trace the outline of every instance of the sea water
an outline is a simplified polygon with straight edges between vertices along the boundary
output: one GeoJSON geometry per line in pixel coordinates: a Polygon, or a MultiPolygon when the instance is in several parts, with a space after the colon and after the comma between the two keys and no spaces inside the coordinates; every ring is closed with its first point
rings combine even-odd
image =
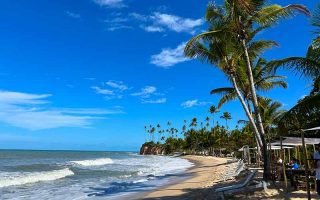
{"type": "Polygon", "coordinates": [[[168,183],[170,177],[176,176],[192,166],[193,164],[186,160],[177,157],[161,156],[141,156],[136,153],[128,152],[96,152],[74,151],[40,151],[18,150],[0,150],[0,200],[44,200],[48,199],[53,200],[77,200],[86,199],[90,200],[127,198],[131,195],[138,192],[142,192],[154,189],[168,183]]]}

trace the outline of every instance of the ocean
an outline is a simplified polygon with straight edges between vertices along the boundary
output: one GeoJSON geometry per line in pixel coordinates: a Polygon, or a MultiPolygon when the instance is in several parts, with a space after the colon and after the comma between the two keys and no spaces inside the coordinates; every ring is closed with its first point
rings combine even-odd
{"type": "Polygon", "coordinates": [[[0,200],[62,200],[78,200],[123,199],[129,199],[130,195],[136,195],[136,193],[148,191],[164,185],[176,176],[192,166],[193,164],[186,160],[178,157],[160,156],[142,156],[132,152],[109,152],[75,151],[42,151],[20,150],[0,150],[0,200]]]}

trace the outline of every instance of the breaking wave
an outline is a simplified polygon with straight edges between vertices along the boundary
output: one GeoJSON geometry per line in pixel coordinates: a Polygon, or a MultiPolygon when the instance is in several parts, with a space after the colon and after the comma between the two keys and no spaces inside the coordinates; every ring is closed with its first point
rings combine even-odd
{"type": "Polygon", "coordinates": [[[71,161],[71,163],[83,166],[98,166],[110,164],[114,163],[112,159],[108,158],[102,158],[100,159],[89,160],[75,161],[71,161]]]}
{"type": "Polygon", "coordinates": [[[4,175],[5,176],[0,179],[0,187],[6,187],[11,186],[22,185],[32,183],[47,181],[51,181],[74,175],[74,174],[69,168],[65,168],[65,169],[49,171],[45,172],[24,173],[16,174],[11,173],[4,175]]]}

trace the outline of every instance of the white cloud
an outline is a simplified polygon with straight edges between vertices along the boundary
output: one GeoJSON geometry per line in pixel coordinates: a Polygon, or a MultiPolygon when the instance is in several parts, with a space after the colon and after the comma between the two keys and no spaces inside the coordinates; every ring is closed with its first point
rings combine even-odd
{"type": "Polygon", "coordinates": [[[199,102],[199,100],[197,99],[193,100],[189,100],[182,103],[181,102],[181,106],[185,108],[189,108],[197,106],[202,106],[212,103],[210,102],[199,102]]]}
{"type": "Polygon", "coordinates": [[[141,98],[141,102],[147,104],[159,104],[166,103],[167,99],[163,97],[161,98],[157,98],[155,97],[164,96],[164,94],[162,93],[157,92],[157,88],[153,86],[146,86],[139,91],[139,92],[134,93],[130,94],[133,96],[137,96],[141,98]]]}
{"type": "Polygon", "coordinates": [[[143,29],[148,32],[164,32],[165,30],[163,28],[156,26],[142,26],[143,29]]]}
{"type": "Polygon", "coordinates": [[[80,18],[81,17],[80,14],[75,13],[70,11],[66,11],[66,13],[69,17],[76,18],[80,18]]]}
{"type": "Polygon", "coordinates": [[[149,98],[151,94],[154,94],[156,92],[157,88],[153,86],[147,86],[143,88],[142,88],[140,92],[134,93],[130,95],[135,96],[139,96],[143,98],[149,98]]]}
{"type": "Polygon", "coordinates": [[[167,99],[165,98],[159,98],[161,99],[149,100],[143,100],[142,103],[149,104],[162,104],[167,102],[167,99]]]}
{"type": "Polygon", "coordinates": [[[125,23],[129,20],[127,18],[119,16],[114,17],[116,18],[107,19],[103,21],[105,22],[107,26],[107,30],[110,31],[114,31],[122,29],[130,29],[134,28],[130,26],[125,23]]]}
{"type": "Polygon", "coordinates": [[[201,26],[204,22],[204,20],[202,19],[197,19],[183,18],[178,16],[167,14],[160,13],[156,12],[151,18],[154,23],[165,27],[169,29],[170,30],[177,32],[187,32],[193,34],[194,34],[195,30],[196,27],[201,26]]]}
{"type": "Polygon", "coordinates": [[[109,23],[119,23],[126,22],[129,20],[126,18],[120,17],[116,17],[116,18],[104,20],[104,22],[109,23]]]}
{"type": "Polygon", "coordinates": [[[115,99],[121,99],[123,96],[124,91],[131,89],[121,81],[118,81],[110,80],[102,84],[103,88],[98,86],[92,86],[91,89],[93,89],[97,94],[104,95],[106,100],[115,99]],[[107,88],[104,87],[109,87],[107,88]]]}
{"type": "Polygon", "coordinates": [[[132,29],[132,27],[131,26],[121,25],[113,25],[107,28],[108,31],[114,31],[124,29],[132,29]]]}
{"type": "Polygon", "coordinates": [[[44,100],[46,98],[51,96],[51,94],[40,94],[42,95],[34,94],[22,93],[18,92],[6,91],[0,90],[0,104],[10,104],[14,105],[19,104],[41,104],[48,103],[48,101],[44,100]]]}
{"type": "Polygon", "coordinates": [[[129,16],[144,23],[144,24],[139,27],[143,28],[145,31],[150,32],[163,32],[166,30],[170,30],[176,32],[186,32],[192,34],[194,34],[197,28],[204,24],[204,20],[202,19],[196,19],[184,18],[179,16],[173,15],[157,12],[156,12],[151,15],[143,15],[136,13],[130,13],[129,16]]]}
{"type": "Polygon", "coordinates": [[[184,56],[184,50],[186,43],[184,42],[174,49],[169,48],[163,49],[162,50],[159,54],[153,55],[151,57],[151,64],[153,64],[160,67],[167,68],[168,68],[176,64],[184,62],[190,60],[190,59],[184,56]]]}
{"type": "Polygon", "coordinates": [[[120,109],[109,110],[86,108],[66,108],[62,109],[56,108],[48,108],[49,101],[46,99],[52,95],[46,94],[33,94],[17,92],[5,91],[0,91],[0,122],[8,124],[12,126],[23,128],[31,130],[39,130],[56,128],[65,127],[79,127],[84,128],[88,127],[92,124],[92,120],[101,118],[97,116],[111,114],[121,113],[120,109]]]}
{"type": "Polygon", "coordinates": [[[144,15],[137,13],[131,13],[128,15],[140,21],[148,21],[149,20],[149,16],[144,15]]]}
{"type": "Polygon", "coordinates": [[[129,89],[127,85],[126,85],[121,81],[116,81],[110,80],[105,83],[105,84],[113,88],[118,89],[122,91],[128,90],[129,89]]]}
{"type": "Polygon", "coordinates": [[[126,6],[123,2],[123,0],[94,0],[92,1],[101,6],[103,6],[113,8],[119,8],[126,7],[126,6]]]}
{"type": "Polygon", "coordinates": [[[103,89],[97,86],[93,86],[91,87],[97,94],[108,95],[114,95],[114,92],[111,90],[107,89],[103,89]]]}

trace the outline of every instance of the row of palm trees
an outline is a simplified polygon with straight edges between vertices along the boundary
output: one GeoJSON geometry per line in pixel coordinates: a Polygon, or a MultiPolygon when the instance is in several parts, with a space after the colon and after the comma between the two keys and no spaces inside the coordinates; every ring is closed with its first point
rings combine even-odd
{"type": "MultiPolygon", "coordinates": [[[[271,40],[257,39],[256,35],[274,26],[281,20],[292,16],[297,13],[301,13],[310,17],[311,14],[305,6],[294,4],[286,6],[281,6],[276,4],[268,5],[266,1],[260,0],[224,0],[222,5],[219,6],[213,3],[208,4],[205,17],[208,24],[208,30],[192,38],[187,44],[185,48],[185,55],[191,58],[195,58],[219,68],[225,75],[231,83],[231,87],[218,88],[211,91],[212,94],[220,94],[221,98],[218,105],[218,109],[224,104],[235,99],[239,100],[245,112],[252,130],[254,134],[258,149],[262,150],[264,165],[264,179],[267,180],[269,175],[266,137],[268,131],[273,127],[268,126],[274,119],[268,122],[267,119],[271,115],[278,114],[265,112],[264,106],[269,106],[278,107],[279,104],[270,100],[263,98],[257,92],[264,91],[268,91],[276,87],[286,88],[287,86],[283,76],[276,75],[278,67],[285,66],[296,70],[304,75],[312,77],[319,81],[319,45],[319,34],[308,50],[306,58],[300,58],[294,57],[276,61],[268,62],[262,57],[262,53],[271,48],[278,45],[276,41],[271,40]]],[[[319,12],[317,17],[313,18],[313,25],[319,26],[319,12]]],[[[319,98],[318,93],[311,99],[319,98]]],[[[318,86],[318,81],[314,83],[318,86]]]]}
{"type": "MultiPolygon", "coordinates": [[[[171,138],[178,138],[184,135],[187,131],[187,120],[184,120],[184,124],[181,129],[181,131],[174,127],[172,127],[172,123],[169,121],[166,123],[167,127],[164,129],[161,128],[163,127],[159,124],[155,125],[157,126],[151,125],[146,125],[144,126],[145,130],[145,142],[161,143],[165,142],[166,139],[171,138]],[[154,136],[157,135],[157,138],[154,136]]],[[[231,113],[227,112],[223,112],[223,113],[220,117],[220,118],[225,120],[226,128],[228,131],[228,120],[232,120],[231,113]]],[[[210,127],[210,117],[207,116],[204,121],[205,122],[200,122],[200,127],[206,129],[210,127]]],[[[196,129],[198,125],[198,119],[196,118],[192,118],[189,127],[196,129]]],[[[215,106],[211,106],[209,111],[212,115],[213,113],[213,126],[215,122],[214,119],[214,113],[220,112],[216,110],[215,106]]],[[[217,125],[219,124],[217,121],[217,125]]]]}
{"type": "MultiPolygon", "coordinates": [[[[172,126],[171,122],[168,122],[165,130],[160,129],[161,125],[153,126],[145,126],[147,135],[149,135],[149,140],[147,140],[145,144],[159,147],[164,150],[168,154],[178,151],[184,151],[189,153],[196,154],[205,152],[211,155],[214,153],[221,153],[221,149],[224,149],[228,153],[237,151],[240,146],[247,145],[254,146],[254,137],[248,124],[239,129],[239,125],[229,131],[228,124],[228,120],[232,119],[230,112],[223,112],[219,119],[225,120],[225,126],[220,125],[219,121],[215,121],[213,116],[213,123],[210,123],[211,119],[207,117],[202,121],[200,121],[196,118],[192,118],[188,124],[186,119],[180,131],[172,126]],[[154,134],[158,133],[160,140],[156,140],[154,134]],[[159,128],[157,132],[155,127],[159,128]]],[[[210,112],[216,108],[212,105],[210,108],[210,112]]],[[[219,112],[216,109],[214,113],[219,112]]]]}

